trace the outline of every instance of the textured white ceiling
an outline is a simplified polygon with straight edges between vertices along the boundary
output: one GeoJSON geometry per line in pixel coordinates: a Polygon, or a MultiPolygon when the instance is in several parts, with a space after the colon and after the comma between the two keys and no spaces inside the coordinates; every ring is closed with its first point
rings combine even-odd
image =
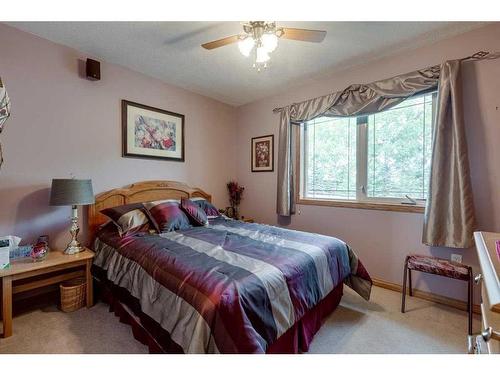
{"type": "Polygon", "coordinates": [[[213,98],[232,105],[242,105],[283,91],[291,87],[299,85],[331,71],[352,65],[361,59],[384,56],[406,48],[412,48],[433,42],[482,26],[482,23],[467,22],[278,22],[279,26],[327,30],[327,36],[321,44],[282,40],[271,58],[271,67],[259,73],[253,69],[251,59],[242,57],[236,44],[209,51],[203,49],[200,44],[227,36],[240,33],[242,29],[240,22],[10,22],[11,26],[76,49],[108,62],[115,63],[157,78],[163,81],[213,98]]]}

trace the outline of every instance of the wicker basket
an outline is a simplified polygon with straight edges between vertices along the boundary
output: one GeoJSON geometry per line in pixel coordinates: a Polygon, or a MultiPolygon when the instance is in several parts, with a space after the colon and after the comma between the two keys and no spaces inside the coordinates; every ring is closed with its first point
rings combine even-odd
{"type": "Polygon", "coordinates": [[[78,278],[60,284],[61,308],[62,312],[70,312],[75,311],[79,309],[84,306],[85,302],[86,286],[86,282],[84,278],[78,278]]]}

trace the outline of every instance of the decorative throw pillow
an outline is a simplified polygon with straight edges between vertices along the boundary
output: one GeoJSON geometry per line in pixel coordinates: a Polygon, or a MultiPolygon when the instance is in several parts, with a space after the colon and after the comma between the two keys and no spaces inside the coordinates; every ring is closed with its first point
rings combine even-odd
{"type": "Polygon", "coordinates": [[[216,217],[220,216],[220,214],[217,208],[204,198],[191,198],[190,200],[192,201],[204,210],[204,211],[208,217],[216,217]]]}
{"type": "Polygon", "coordinates": [[[203,226],[208,224],[208,219],[206,214],[204,210],[198,205],[190,199],[182,198],[181,201],[180,207],[186,214],[188,216],[191,223],[196,226],[203,226]]]}
{"type": "Polygon", "coordinates": [[[134,203],[132,204],[124,205],[105,209],[100,212],[110,218],[113,223],[117,226],[120,235],[123,236],[129,235],[141,232],[148,232],[153,226],[151,225],[152,221],[150,219],[149,214],[144,208],[141,203],[134,203]]]}
{"type": "Polygon", "coordinates": [[[189,229],[190,227],[190,221],[184,212],[180,209],[178,200],[162,200],[147,203],[143,203],[144,206],[148,211],[155,222],[156,228],[159,232],[166,232],[178,230],[189,229]]]}

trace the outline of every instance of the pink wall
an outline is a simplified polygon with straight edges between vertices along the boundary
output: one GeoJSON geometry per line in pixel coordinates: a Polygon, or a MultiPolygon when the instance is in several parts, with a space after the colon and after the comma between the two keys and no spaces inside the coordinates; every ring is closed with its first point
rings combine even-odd
{"type": "Polygon", "coordinates": [[[231,143],[234,135],[235,108],[159,81],[119,66],[102,62],[102,81],[93,82],[79,77],[79,60],[89,57],[71,49],[0,24],[0,74],[8,90],[12,104],[12,114],[1,136],[5,161],[0,173],[0,235],[15,234],[31,241],[41,234],[48,233],[55,245],[62,246],[69,240],[66,233],[70,208],[48,207],[49,186],[53,177],[69,177],[70,172],[81,178],[92,178],[95,193],[141,180],[162,179],[182,181],[202,188],[213,195],[215,203],[221,206],[227,206],[225,183],[231,176],[232,166],[228,161],[227,145],[231,143]],[[185,114],[186,163],[121,158],[121,98],[185,114]]]}
{"type": "MultiPolygon", "coordinates": [[[[354,83],[366,83],[436,64],[448,59],[461,58],[479,50],[500,51],[500,24],[497,23],[426,47],[404,52],[392,57],[370,62],[360,66],[325,76],[302,87],[240,107],[237,120],[238,128],[235,150],[240,157],[237,163],[238,179],[245,187],[245,197],[241,209],[242,214],[270,224],[278,224],[276,213],[276,173],[250,173],[250,141],[252,137],[274,133],[277,142],[279,116],[272,113],[273,108],[340,90],[354,83]]],[[[299,206],[300,213],[292,217],[289,228],[310,231],[338,237],[349,243],[358,253],[372,276],[393,282],[401,283],[404,258],[409,251],[449,258],[452,252],[463,255],[463,261],[472,265],[477,271],[477,261],[474,249],[462,250],[443,248],[430,248],[421,244],[423,214],[312,206],[299,206]]],[[[500,60],[466,64],[464,68],[464,105],[476,207],[480,230],[500,231],[500,109],[500,60]]],[[[466,286],[463,282],[430,276],[416,277],[415,287],[455,298],[466,299],[466,286]]]]}

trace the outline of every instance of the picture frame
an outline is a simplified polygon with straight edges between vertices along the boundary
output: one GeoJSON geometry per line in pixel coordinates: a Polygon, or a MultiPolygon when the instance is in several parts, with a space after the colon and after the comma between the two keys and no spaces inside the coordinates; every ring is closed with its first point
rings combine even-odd
{"type": "Polygon", "coordinates": [[[185,134],[184,130],[185,116],[177,113],[141,104],[126,100],[122,100],[122,156],[135,158],[158,159],[183,162],[185,161],[185,134]]]}
{"type": "Polygon", "coordinates": [[[255,137],[251,139],[251,172],[274,172],[274,135],[264,135],[266,136],[255,137]]]}

